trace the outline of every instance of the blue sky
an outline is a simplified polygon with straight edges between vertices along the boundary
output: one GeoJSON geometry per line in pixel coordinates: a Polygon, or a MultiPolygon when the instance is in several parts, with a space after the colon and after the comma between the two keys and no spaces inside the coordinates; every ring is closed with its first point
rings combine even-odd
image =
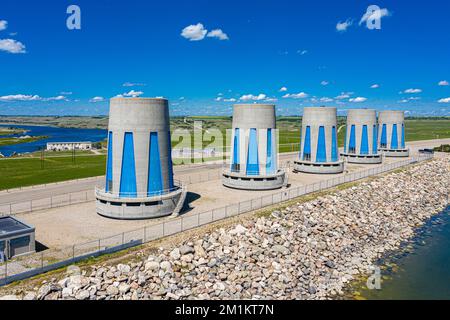
{"type": "Polygon", "coordinates": [[[274,102],[280,115],[300,115],[302,107],[319,105],[336,106],[341,111],[352,108],[402,109],[413,115],[450,115],[450,19],[450,1],[432,0],[421,3],[403,0],[389,1],[340,1],[260,0],[194,1],[93,0],[51,1],[1,0],[0,8],[0,114],[43,115],[89,115],[108,114],[108,98],[120,95],[150,97],[162,96],[169,99],[172,115],[231,115],[231,105],[236,102],[274,102]],[[371,4],[376,4],[382,9],[381,30],[370,30],[361,19],[371,4]],[[81,30],[70,30],[66,27],[67,7],[73,3],[81,8],[81,30]]]}

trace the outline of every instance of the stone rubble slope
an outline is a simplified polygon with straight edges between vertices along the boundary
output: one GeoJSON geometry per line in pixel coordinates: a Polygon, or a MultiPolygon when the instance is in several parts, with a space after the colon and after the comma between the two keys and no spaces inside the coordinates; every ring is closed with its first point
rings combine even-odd
{"type": "Polygon", "coordinates": [[[19,295],[18,299],[114,299],[127,300],[150,299],[324,299],[340,294],[347,283],[356,275],[368,272],[373,262],[384,253],[398,248],[401,243],[414,235],[414,229],[427,219],[443,210],[448,204],[449,183],[450,179],[449,157],[423,163],[399,172],[394,172],[376,179],[368,180],[345,190],[339,190],[306,203],[299,203],[280,211],[275,211],[268,217],[253,217],[244,223],[215,231],[167,249],[162,249],[144,261],[112,266],[93,266],[90,271],[45,283],[37,291],[19,295]]]}

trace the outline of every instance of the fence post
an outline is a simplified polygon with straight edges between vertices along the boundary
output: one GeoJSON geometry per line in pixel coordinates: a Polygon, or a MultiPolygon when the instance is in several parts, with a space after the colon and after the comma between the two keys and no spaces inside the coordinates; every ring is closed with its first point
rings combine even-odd
{"type": "Polygon", "coordinates": [[[75,246],[74,244],[72,249],[73,253],[72,255],[74,260],[75,256],[75,246]]]}
{"type": "Polygon", "coordinates": [[[98,251],[101,251],[101,239],[99,239],[98,242],[98,251]]]}
{"type": "Polygon", "coordinates": [[[122,246],[124,243],[124,234],[125,234],[123,231],[122,236],[122,246]]]}

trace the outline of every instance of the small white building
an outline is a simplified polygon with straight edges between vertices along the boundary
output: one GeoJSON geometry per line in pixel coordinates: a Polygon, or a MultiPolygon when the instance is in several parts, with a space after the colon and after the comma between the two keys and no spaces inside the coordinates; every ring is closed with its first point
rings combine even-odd
{"type": "Polygon", "coordinates": [[[47,143],[47,151],[63,151],[82,150],[91,150],[92,148],[92,142],[51,142],[47,143]]]}

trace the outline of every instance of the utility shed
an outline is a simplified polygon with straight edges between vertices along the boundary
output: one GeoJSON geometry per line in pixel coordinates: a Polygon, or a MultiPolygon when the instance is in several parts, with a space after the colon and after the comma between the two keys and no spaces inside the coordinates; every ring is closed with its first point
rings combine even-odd
{"type": "Polygon", "coordinates": [[[0,261],[3,260],[35,252],[35,228],[26,224],[23,222],[11,216],[6,216],[4,217],[0,217],[0,261]]]}

